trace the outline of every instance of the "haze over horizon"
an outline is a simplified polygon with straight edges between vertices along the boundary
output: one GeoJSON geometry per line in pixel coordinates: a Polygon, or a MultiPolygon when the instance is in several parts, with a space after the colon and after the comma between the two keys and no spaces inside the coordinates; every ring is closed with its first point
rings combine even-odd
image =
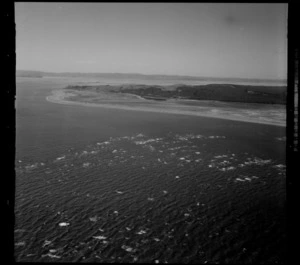
{"type": "Polygon", "coordinates": [[[155,75],[172,75],[223,78],[287,79],[287,4],[235,4],[179,3],[15,3],[16,37],[16,69],[21,70],[30,70],[59,73],[63,72],[98,73],[115,73],[155,75]]]}

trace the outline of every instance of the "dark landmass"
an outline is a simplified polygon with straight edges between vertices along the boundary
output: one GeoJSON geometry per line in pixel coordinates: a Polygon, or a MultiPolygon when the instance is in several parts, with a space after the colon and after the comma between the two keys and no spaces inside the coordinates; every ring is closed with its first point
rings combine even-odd
{"type": "Polygon", "coordinates": [[[136,73],[84,73],[76,72],[78,73],[70,72],[57,73],[49,72],[38,71],[20,70],[16,70],[16,77],[40,77],[44,76],[55,77],[82,77],[89,78],[87,77],[95,78],[99,78],[103,77],[108,78],[122,79],[126,78],[130,79],[157,80],[163,81],[164,80],[178,80],[182,81],[186,80],[191,81],[219,81],[228,83],[243,82],[259,83],[260,82],[270,82],[276,84],[281,84],[286,83],[286,80],[264,79],[237,78],[228,78],[206,77],[193,76],[179,75],[148,75],[136,73]]]}
{"type": "Polygon", "coordinates": [[[279,104],[286,105],[287,86],[256,86],[244,85],[222,84],[210,84],[208,85],[199,85],[191,86],[183,85],[161,86],[139,85],[132,85],[112,86],[108,85],[94,86],[69,86],[65,89],[69,89],[85,91],[120,93],[133,94],[149,100],[157,100],[161,101],[171,99],[207,100],[211,100],[233,102],[252,103],[275,104],[279,104]]]}

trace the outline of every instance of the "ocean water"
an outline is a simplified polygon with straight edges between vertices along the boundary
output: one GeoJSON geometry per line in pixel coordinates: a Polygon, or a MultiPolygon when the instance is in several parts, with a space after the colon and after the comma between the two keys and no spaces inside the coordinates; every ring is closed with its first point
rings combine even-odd
{"type": "Polygon", "coordinates": [[[64,262],[186,263],[286,263],[286,223],[285,128],[275,126],[192,116],[98,108],[57,104],[45,100],[51,91],[80,80],[57,78],[17,78],[16,119],[17,140],[16,149],[15,261],[64,262]]]}

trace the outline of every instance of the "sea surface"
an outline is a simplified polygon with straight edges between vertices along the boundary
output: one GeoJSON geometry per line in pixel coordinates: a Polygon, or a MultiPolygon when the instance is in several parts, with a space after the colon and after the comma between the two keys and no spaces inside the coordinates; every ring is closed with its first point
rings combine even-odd
{"type": "Polygon", "coordinates": [[[16,147],[15,260],[25,262],[72,262],[169,263],[270,263],[281,264],[286,262],[286,220],[285,127],[250,123],[212,118],[149,112],[129,111],[82,106],[57,104],[45,100],[52,90],[71,84],[92,81],[73,78],[17,78],[16,112],[16,147]]]}

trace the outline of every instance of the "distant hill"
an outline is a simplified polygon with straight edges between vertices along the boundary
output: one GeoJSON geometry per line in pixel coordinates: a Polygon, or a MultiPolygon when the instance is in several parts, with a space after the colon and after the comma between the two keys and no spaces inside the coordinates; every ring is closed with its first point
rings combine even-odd
{"type": "Polygon", "coordinates": [[[180,75],[148,75],[136,73],[82,73],[78,72],[76,73],[72,72],[68,72],[58,73],[37,71],[17,70],[15,75],[18,77],[40,77],[45,76],[68,77],[88,77],[95,78],[100,77],[121,79],[124,78],[140,79],[149,80],[178,80],[185,81],[183,80],[196,81],[211,81],[211,82],[215,81],[227,83],[242,82],[253,82],[251,83],[270,82],[276,84],[281,84],[285,82],[285,80],[260,79],[240,78],[227,78],[207,77],[203,77],[180,75]]]}
{"type": "Polygon", "coordinates": [[[28,71],[20,70],[22,71],[17,70],[16,72],[16,76],[19,77],[36,77],[40,78],[44,76],[43,75],[42,72],[36,71],[28,71]]]}
{"type": "Polygon", "coordinates": [[[84,91],[91,91],[98,93],[102,91],[114,93],[127,93],[137,95],[146,99],[155,100],[180,99],[205,100],[212,100],[232,102],[254,103],[275,104],[286,104],[286,100],[287,90],[286,86],[261,86],[245,85],[223,84],[210,84],[208,85],[194,85],[196,86],[184,85],[163,86],[155,85],[122,85],[112,86],[108,85],[88,86],[69,86],[64,89],[68,89],[84,91]]]}
{"type": "Polygon", "coordinates": [[[188,86],[184,85],[178,86],[172,90],[168,90],[161,86],[147,86],[143,88],[131,88],[121,89],[120,92],[126,93],[130,93],[138,95],[148,99],[154,99],[161,100],[171,98],[178,98],[198,100],[209,100],[228,101],[235,102],[254,103],[277,104],[286,104],[287,86],[259,86],[224,84],[208,84],[210,85],[188,86]]]}

